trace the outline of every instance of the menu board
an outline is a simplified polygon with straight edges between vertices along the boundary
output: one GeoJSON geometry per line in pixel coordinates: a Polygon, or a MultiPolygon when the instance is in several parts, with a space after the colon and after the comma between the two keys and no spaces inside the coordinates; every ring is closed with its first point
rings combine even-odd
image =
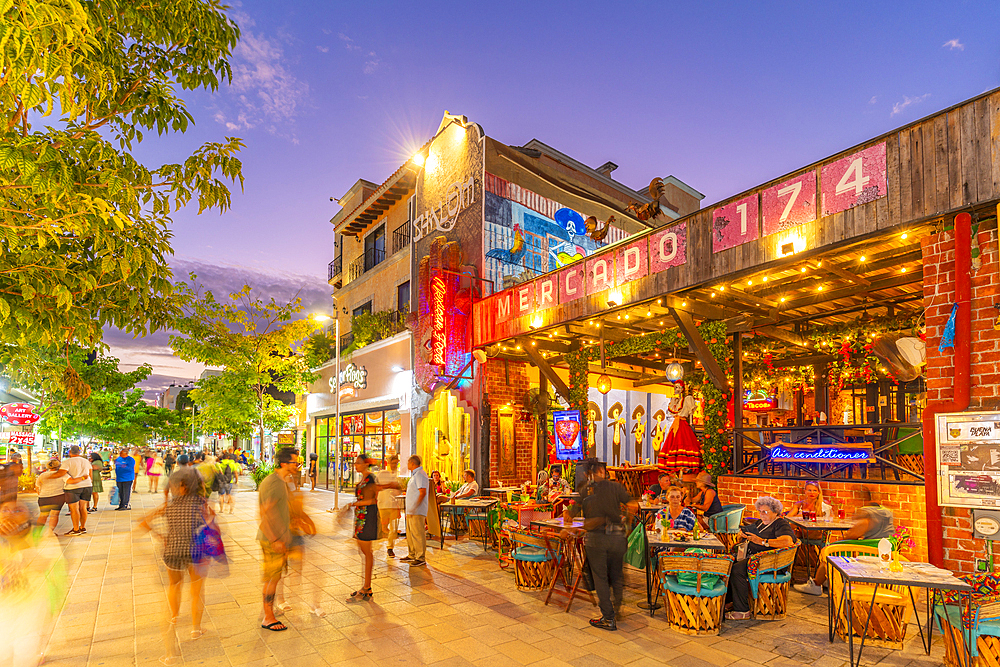
{"type": "Polygon", "coordinates": [[[938,468],[939,501],[942,506],[977,508],[1000,506],[1000,412],[967,412],[936,415],[936,441],[938,468]]]}

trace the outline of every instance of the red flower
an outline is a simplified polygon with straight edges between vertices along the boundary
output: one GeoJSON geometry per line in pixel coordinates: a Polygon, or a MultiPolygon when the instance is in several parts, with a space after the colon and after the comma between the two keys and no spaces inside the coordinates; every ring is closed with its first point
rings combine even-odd
{"type": "Polygon", "coordinates": [[[710,342],[714,344],[715,342],[716,344],[717,340],[716,338],[712,338],[710,342]]]}
{"type": "Polygon", "coordinates": [[[723,428],[719,428],[718,431],[719,434],[724,433],[724,429],[723,428]]]}
{"type": "Polygon", "coordinates": [[[709,405],[713,405],[715,402],[715,400],[713,399],[711,399],[708,401],[709,405]]]}
{"type": "Polygon", "coordinates": [[[724,446],[723,449],[724,452],[728,452],[729,451],[729,447],[728,446],[724,446]]]}
{"type": "Polygon", "coordinates": [[[714,447],[710,449],[711,454],[716,452],[716,447],[715,449],[714,447]]]}

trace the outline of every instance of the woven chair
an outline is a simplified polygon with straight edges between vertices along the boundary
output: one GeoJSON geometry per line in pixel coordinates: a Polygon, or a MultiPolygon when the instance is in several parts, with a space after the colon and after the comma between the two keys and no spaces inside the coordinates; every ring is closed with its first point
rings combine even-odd
{"type": "Polygon", "coordinates": [[[740,504],[722,505],[722,510],[718,513],[705,517],[710,532],[714,533],[723,544],[727,552],[739,542],[737,536],[740,530],[743,514],[746,509],[745,505],[740,504]]]}
{"type": "Polygon", "coordinates": [[[972,617],[967,616],[964,597],[959,597],[953,592],[945,592],[942,601],[934,605],[935,617],[944,637],[945,649],[945,666],[950,667],[966,667],[966,637],[971,632],[972,667],[997,667],[1000,663],[1000,575],[984,574],[959,576],[973,586],[972,617]]]}
{"type": "Polygon", "coordinates": [[[660,556],[658,566],[659,581],[664,593],[664,605],[669,626],[672,630],[689,635],[718,635],[721,628],[728,582],[734,558],[729,555],[690,553],[665,553],[660,556]],[[703,581],[704,575],[713,575],[718,578],[713,582],[709,580],[703,581]],[[691,575],[695,576],[694,586],[690,583],[691,575]]]}
{"type": "Polygon", "coordinates": [[[752,601],[751,608],[754,618],[764,617],[768,620],[784,619],[787,611],[787,598],[792,569],[798,545],[764,551],[751,556],[748,561],[748,571],[752,601]]]}
{"type": "MultiPolygon", "coordinates": [[[[895,649],[902,649],[912,605],[908,586],[879,586],[874,601],[874,607],[868,627],[866,644],[895,649]]],[[[864,632],[875,587],[868,584],[852,584],[852,604],[850,609],[854,638],[860,638],[864,632]]],[[[840,572],[830,566],[830,591],[834,612],[838,615],[836,623],[837,635],[847,641],[847,608],[841,609],[841,601],[844,595],[844,585],[840,572]]],[[[824,564],[829,556],[847,556],[856,557],[860,555],[875,556],[879,554],[877,546],[870,546],[848,542],[833,542],[821,551],[820,562],[824,564]]],[[[900,557],[901,562],[907,560],[900,557]]]]}
{"type": "MultiPolygon", "coordinates": [[[[466,520],[468,528],[468,535],[470,539],[482,540],[488,529],[491,507],[484,507],[470,510],[466,516],[466,520]]],[[[479,498],[486,499],[490,499],[489,495],[483,495],[479,498]]]]}
{"type": "Polygon", "coordinates": [[[510,556],[514,564],[516,587],[522,591],[536,591],[548,588],[555,570],[559,563],[560,555],[549,547],[545,537],[541,534],[521,529],[512,529],[509,534],[514,546],[510,556]]]}

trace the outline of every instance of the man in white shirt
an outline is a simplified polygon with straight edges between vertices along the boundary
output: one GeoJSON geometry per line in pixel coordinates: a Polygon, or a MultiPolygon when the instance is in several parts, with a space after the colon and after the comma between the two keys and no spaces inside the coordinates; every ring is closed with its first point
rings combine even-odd
{"type": "Polygon", "coordinates": [[[86,534],[87,507],[91,501],[93,484],[92,477],[92,464],[81,455],[81,448],[75,444],[69,451],[69,457],[63,460],[60,469],[68,471],[64,486],[65,499],[70,511],[73,529],[64,535],[81,535],[86,534]]]}
{"type": "Polygon", "coordinates": [[[409,458],[407,467],[411,474],[406,490],[406,536],[409,555],[401,560],[415,566],[425,565],[426,545],[426,531],[425,522],[428,511],[429,478],[421,466],[422,462],[419,456],[414,455],[409,458]]]}
{"type": "Polygon", "coordinates": [[[377,473],[376,478],[378,492],[377,503],[382,532],[387,535],[387,557],[392,558],[396,557],[393,550],[398,531],[398,521],[400,513],[396,497],[400,490],[399,479],[397,474],[399,459],[398,455],[392,454],[388,460],[388,468],[377,473]]]}
{"type": "Polygon", "coordinates": [[[464,472],[465,483],[452,495],[452,500],[459,499],[470,498],[479,494],[479,486],[476,480],[476,475],[474,470],[470,469],[464,472]]]}

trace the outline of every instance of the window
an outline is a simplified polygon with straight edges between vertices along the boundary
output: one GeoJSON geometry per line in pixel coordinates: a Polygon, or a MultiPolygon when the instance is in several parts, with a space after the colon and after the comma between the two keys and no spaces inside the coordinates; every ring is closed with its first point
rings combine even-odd
{"type": "Polygon", "coordinates": [[[369,301],[355,308],[352,313],[353,317],[357,317],[365,313],[372,314],[372,302],[370,299],[369,301]]]}
{"type": "Polygon", "coordinates": [[[364,270],[368,271],[384,261],[386,253],[386,238],[385,225],[383,223],[365,238],[365,249],[364,270]]]}
{"type": "Polygon", "coordinates": [[[410,308],[410,285],[409,281],[407,281],[397,286],[397,310],[401,312],[409,312],[410,308]]]}

